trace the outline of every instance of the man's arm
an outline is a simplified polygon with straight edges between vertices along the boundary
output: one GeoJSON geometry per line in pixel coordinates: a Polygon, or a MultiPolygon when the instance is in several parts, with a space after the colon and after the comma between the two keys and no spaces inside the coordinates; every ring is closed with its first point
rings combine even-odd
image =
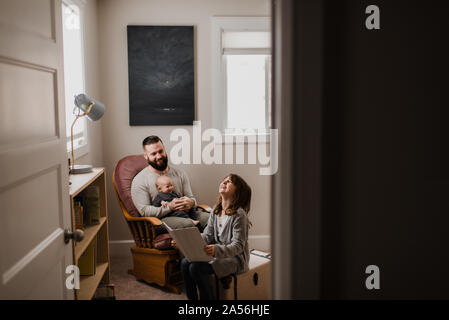
{"type": "Polygon", "coordinates": [[[141,182],[140,179],[134,179],[132,183],[131,190],[131,194],[134,204],[141,215],[147,217],[154,217],[161,218],[168,214],[171,210],[169,206],[165,207],[156,207],[151,204],[151,197],[144,183],[141,182]]]}

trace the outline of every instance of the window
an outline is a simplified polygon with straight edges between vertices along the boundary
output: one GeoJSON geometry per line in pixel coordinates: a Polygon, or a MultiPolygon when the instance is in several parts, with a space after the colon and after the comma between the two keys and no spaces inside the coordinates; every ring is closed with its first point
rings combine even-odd
{"type": "Polygon", "coordinates": [[[212,21],[213,43],[213,98],[214,126],[228,134],[240,134],[248,129],[256,129],[260,133],[270,128],[271,118],[271,48],[270,19],[266,17],[214,17],[212,21]]]}
{"type": "MultiPolygon", "coordinates": [[[[75,119],[74,110],[74,97],[78,94],[85,92],[84,67],[84,59],[82,25],[82,21],[81,16],[83,3],[73,0],[64,0],[62,4],[63,40],[64,68],[65,101],[66,111],[66,123],[67,151],[71,153],[71,128],[72,124],[75,119]]],[[[78,120],[74,127],[74,148],[76,157],[82,156],[88,152],[87,123],[85,117],[78,120]]]]}

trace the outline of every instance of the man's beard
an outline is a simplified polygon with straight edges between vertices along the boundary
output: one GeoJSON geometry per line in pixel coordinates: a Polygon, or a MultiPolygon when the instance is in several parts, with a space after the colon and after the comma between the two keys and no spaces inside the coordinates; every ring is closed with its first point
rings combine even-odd
{"type": "Polygon", "coordinates": [[[162,159],[162,164],[158,164],[156,161],[152,162],[149,160],[148,159],[148,164],[152,166],[155,169],[159,171],[163,171],[167,168],[168,162],[168,157],[166,156],[160,159],[161,161],[162,159]]]}

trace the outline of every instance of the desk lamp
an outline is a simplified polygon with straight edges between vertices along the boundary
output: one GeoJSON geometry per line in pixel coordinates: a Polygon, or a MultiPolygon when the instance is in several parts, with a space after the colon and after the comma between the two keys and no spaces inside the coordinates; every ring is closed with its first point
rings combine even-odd
{"type": "Polygon", "coordinates": [[[77,120],[82,117],[87,116],[88,119],[92,121],[96,121],[100,119],[103,115],[105,110],[105,106],[100,102],[93,99],[84,94],[80,94],[75,97],[75,107],[73,111],[76,117],[71,127],[71,150],[72,160],[70,170],[70,174],[74,174],[87,173],[92,171],[92,165],[75,165],[74,158],[74,126],[77,120]]]}

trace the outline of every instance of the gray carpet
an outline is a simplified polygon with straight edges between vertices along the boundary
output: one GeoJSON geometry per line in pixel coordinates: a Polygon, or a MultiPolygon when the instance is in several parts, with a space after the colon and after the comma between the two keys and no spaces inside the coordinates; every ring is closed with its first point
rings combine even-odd
{"type": "Polygon", "coordinates": [[[128,273],[128,269],[130,269],[132,261],[128,261],[128,258],[122,257],[111,257],[110,263],[111,263],[110,269],[111,275],[111,283],[115,285],[116,300],[183,300],[187,299],[185,293],[177,294],[172,293],[156,285],[150,285],[141,281],[136,281],[134,276],[128,273]]]}

